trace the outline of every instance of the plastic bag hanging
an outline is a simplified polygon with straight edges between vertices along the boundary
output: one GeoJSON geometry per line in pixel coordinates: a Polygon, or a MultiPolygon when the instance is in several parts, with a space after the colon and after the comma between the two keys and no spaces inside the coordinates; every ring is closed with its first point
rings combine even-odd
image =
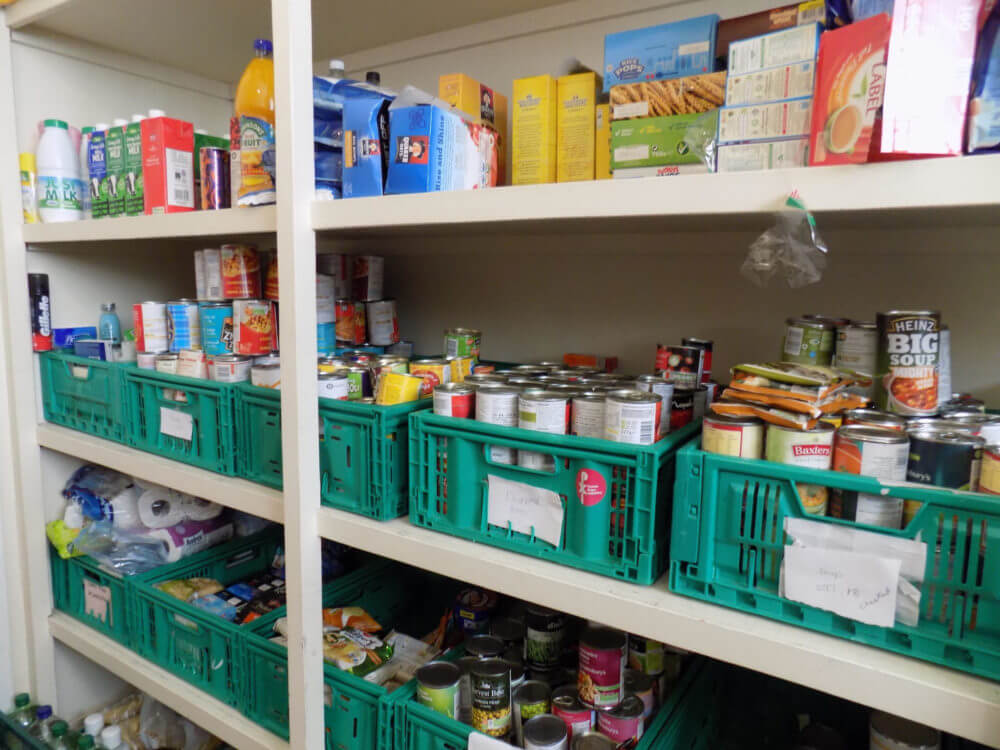
{"type": "Polygon", "coordinates": [[[707,169],[711,173],[716,171],[717,140],[719,120],[719,110],[712,110],[701,115],[686,129],[683,141],[685,146],[706,165],[707,169]]]}
{"type": "Polygon", "coordinates": [[[778,275],[782,276],[791,288],[800,288],[819,281],[827,265],[828,247],[817,231],[815,219],[798,196],[794,193],[786,200],[784,209],[776,213],[776,225],[767,230],[751,244],[749,252],[741,268],[741,275],[761,287],[765,287],[772,278],[778,275]]]}

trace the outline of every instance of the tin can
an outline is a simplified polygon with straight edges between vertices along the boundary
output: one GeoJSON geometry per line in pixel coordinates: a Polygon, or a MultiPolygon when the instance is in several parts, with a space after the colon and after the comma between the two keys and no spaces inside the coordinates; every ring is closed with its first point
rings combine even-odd
{"type": "Polygon", "coordinates": [[[465,377],[472,374],[472,369],[475,364],[475,360],[471,357],[447,357],[445,361],[448,361],[451,368],[451,378],[453,382],[463,382],[465,377]]]}
{"type": "Polygon", "coordinates": [[[352,290],[351,296],[356,300],[365,301],[379,300],[383,297],[384,275],[384,258],[380,256],[361,255],[353,257],[352,290]]]}
{"type": "Polygon", "coordinates": [[[187,377],[203,379],[208,379],[207,361],[204,352],[200,350],[182,350],[178,355],[177,375],[187,377]]]}
{"type": "Polygon", "coordinates": [[[252,364],[257,365],[264,365],[279,364],[281,363],[280,356],[277,352],[272,352],[266,354],[252,357],[252,364]]]}
{"type": "Polygon", "coordinates": [[[459,685],[459,718],[463,723],[471,725],[472,721],[471,673],[471,668],[479,661],[476,657],[468,656],[464,656],[457,660],[456,664],[459,668],[461,673],[459,685]]]}
{"type": "MultiPolygon", "coordinates": [[[[263,294],[264,298],[279,302],[280,294],[279,269],[277,256],[276,254],[269,259],[266,265],[266,271],[264,275],[263,294]]],[[[317,280],[321,275],[317,274],[317,280]]]]}
{"type": "MultiPolygon", "coordinates": [[[[906,435],[897,431],[851,425],[838,428],[835,436],[833,470],[873,477],[881,481],[892,482],[905,482],[910,440],[906,435]]],[[[840,489],[835,489],[829,509],[831,516],[870,525],[897,529],[901,527],[903,504],[902,499],[840,489]]]]}
{"type": "Polygon", "coordinates": [[[461,670],[456,664],[444,661],[432,661],[418,668],[416,675],[417,682],[416,693],[418,703],[452,719],[458,719],[460,698],[459,693],[459,685],[461,677],[461,670]]]}
{"type": "Polygon", "coordinates": [[[202,147],[199,154],[201,179],[200,183],[201,205],[202,210],[222,209],[231,207],[230,169],[230,155],[228,149],[209,147],[202,147]]]}
{"type": "Polygon", "coordinates": [[[234,341],[233,312],[233,304],[224,302],[200,303],[199,310],[202,348],[208,356],[213,358],[220,355],[232,354],[234,341]]]}
{"type": "Polygon", "coordinates": [[[209,366],[209,376],[211,380],[228,383],[245,382],[250,381],[250,373],[252,365],[249,357],[229,354],[215,356],[209,366]]]}
{"type": "Polygon", "coordinates": [[[184,349],[200,349],[201,345],[200,316],[197,303],[189,299],[172,300],[166,304],[169,351],[178,352],[184,349]]]}
{"type": "Polygon", "coordinates": [[[275,389],[280,389],[280,383],[281,375],[280,364],[254,364],[251,368],[251,384],[256,386],[275,389]]]}
{"type": "Polygon", "coordinates": [[[481,330],[466,328],[451,328],[444,331],[444,345],[443,349],[445,357],[470,356],[479,359],[480,353],[482,334],[481,330]]]}
{"type": "Polygon", "coordinates": [[[537,365],[517,365],[511,369],[515,373],[533,377],[549,375],[564,369],[561,365],[557,367],[544,367],[537,365]]]}
{"type": "Polygon", "coordinates": [[[597,712],[598,731],[613,741],[618,750],[632,749],[644,733],[645,717],[645,707],[641,699],[634,695],[626,695],[618,705],[597,712]]]}
{"type": "Polygon", "coordinates": [[[979,491],[983,493],[994,495],[1000,495],[1000,445],[992,444],[983,449],[981,472],[979,484],[979,491]]]}
{"type": "Polygon", "coordinates": [[[180,356],[176,353],[164,353],[156,355],[155,360],[155,371],[164,374],[176,375],[180,356]]]}
{"type": "Polygon", "coordinates": [[[155,370],[155,365],[157,353],[151,352],[137,352],[137,367],[141,369],[151,370],[155,370]]]}
{"type": "Polygon", "coordinates": [[[322,356],[318,358],[317,365],[318,372],[334,372],[347,367],[351,364],[340,357],[322,356]]]}
{"type": "Polygon", "coordinates": [[[635,635],[629,635],[629,650],[627,664],[631,670],[654,676],[662,674],[665,670],[667,652],[664,644],[658,641],[635,635]]]}
{"type": "Polygon", "coordinates": [[[273,303],[267,300],[252,299],[248,300],[234,300],[233,307],[234,353],[244,355],[266,355],[277,349],[277,327],[273,303]]]}
{"type": "MultiPolygon", "coordinates": [[[[767,425],[765,458],[769,461],[819,470],[828,470],[832,468],[834,438],[836,430],[832,425],[820,422],[814,428],[805,430],[773,424],[767,425]]],[[[828,507],[828,490],[826,486],[804,483],[796,483],[799,496],[807,515],[826,516],[828,507]]]]}
{"type": "Polygon", "coordinates": [[[941,734],[938,730],[880,711],[873,710],[870,717],[869,730],[869,750],[941,750],[941,734]]]}
{"type": "Polygon", "coordinates": [[[660,436],[670,433],[671,425],[671,409],[675,387],[675,383],[665,380],[662,376],[645,374],[638,376],[633,387],[638,390],[651,392],[660,395],[662,399],[660,422],[660,436]]]}
{"type": "MultiPolygon", "coordinates": [[[[204,295],[199,293],[199,299],[216,301],[225,299],[223,292],[222,263],[222,252],[220,248],[207,248],[199,251],[200,257],[200,267],[204,285],[204,295]]],[[[196,257],[196,278],[199,264],[196,257]]]]}
{"type": "Polygon", "coordinates": [[[615,442],[645,445],[651,445],[658,439],[660,432],[660,422],[662,411],[662,397],[655,393],[631,390],[616,390],[608,393],[605,402],[605,438],[615,442]]]}
{"type": "Polygon", "coordinates": [[[516,689],[526,681],[526,672],[520,660],[512,660],[502,659],[509,665],[511,672],[511,690],[512,696],[516,689]]]}
{"type": "Polygon", "coordinates": [[[394,298],[367,302],[365,306],[368,331],[368,342],[375,346],[387,346],[399,342],[399,328],[397,312],[397,304],[394,298]]]}
{"type": "Polygon", "coordinates": [[[565,395],[550,391],[544,391],[540,393],[523,394],[519,397],[518,412],[518,424],[520,428],[552,434],[567,434],[569,426],[570,405],[565,395]]]}
{"type": "Polygon", "coordinates": [[[601,733],[596,731],[588,731],[579,735],[574,735],[571,746],[571,750],[616,750],[616,743],[601,733]]]}
{"type": "Polygon", "coordinates": [[[491,621],[490,633],[504,642],[507,648],[504,655],[505,660],[512,661],[509,657],[511,647],[517,649],[516,661],[519,663],[523,662],[523,644],[525,629],[523,622],[512,617],[501,617],[491,621]]]}
{"type": "Polygon", "coordinates": [[[757,417],[739,417],[715,414],[705,415],[702,430],[702,449],[706,452],[738,457],[760,459],[762,455],[764,436],[764,422],[757,417]]]}
{"type": "Polygon", "coordinates": [[[978,491],[983,451],[987,442],[981,437],[955,432],[936,432],[921,430],[909,433],[910,443],[906,479],[912,482],[974,492],[978,491]]]}
{"type": "Polygon", "coordinates": [[[375,354],[369,351],[361,350],[347,350],[341,352],[340,357],[351,363],[365,365],[370,365],[378,355],[375,354]]]}
{"type": "Polygon", "coordinates": [[[931,415],[937,412],[938,398],[940,339],[940,313],[929,311],[892,311],[877,314],[879,342],[875,381],[876,405],[882,410],[905,415],[931,415]]]}
{"type": "Polygon", "coordinates": [[[708,404],[708,389],[706,385],[701,385],[694,389],[693,398],[693,420],[702,419],[707,412],[708,404]]]}
{"type": "Polygon", "coordinates": [[[512,721],[511,714],[510,668],[507,663],[499,659],[484,659],[471,667],[472,710],[473,728],[492,737],[505,738],[510,734],[512,721]]]}
{"type": "Polygon", "coordinates": [[[948,421],[962,425],[976,435],[984,438],[987,444],[1000,444],[1000,416],[971,412],[955,412],[947,415],[948,421]]]}
{"type": "Polygon", "coordinates": [[[902,431],[906,430],[906,420],[898,415],[885,412],[874,409],[866,409],[860,408],[846,411],[843,416],[843,425],[855,425],[902,431]]]}
{"type": "Polygon", "coordinates": [[[593,393],[585,395],[574,395],[571,402],[572,416],[572,434],[580,436],[601,439],[605,438],[605,407],[606,395],[602,393],[593,393]]]}
{"type": "Polygon", "coordinates": [[[566,633],[566,617],[563,613],[530,603],[525,611],[524,663],[531,668],[550,669],[558,666],[566,633]]]}
{"type": "Polygon", "coordinates": [[[836,332],[836,326],[829,322],[801,317],[787,319],[782,349],[781,361],[820,366],[830,366],[832,361],[836,332]]]}
{"type": "Polygon", "coordinates": [[[693,421],[694,407],[694,391],[689,389],[675,388],[671,401],[671,406],[669,415],[670,419],[670,431],[675,431],[679,429],[693,421]]]}
{"type": "Polygon", "coordinates": [[[392,355],[383,355],[374,358],[368,365],[372,368],[376,376],[384,372],[393,372],[405,374],[409,374],[409,361],[405,358],[392,355]]]}
{"type": "Polygon", "coordinates": [[[349,384],[347,374],[342,372],[332,372],[334,373],[320,372],[317,379],[318,397],[321,398],[340,400],[347,400],[349,397],[349,384]]]}
{"type": "Polygon", "coordinates": [[[706,383],[711,379],[714,341],[692,337],[684,337],[681,342],[682,346],[700,348],[704,353],[702,359],[702,377],[701,382],[706,383]]]}
{"type": "MultiPolygon", "coordinates": [[[[627,640],[623,632],[607,628],[586,627],[580,635],[578,689],[580,699],[584,704],[599,709],[617,706],[624,699],[624,675],[627,640]]],[[[639,714],[641,718],[641,701],[639,714]]]]}
{"type": "Polygon", "coordinates": [[[942,415],[956,411],[972,413],[977,412],[981,414],[985,412],[985,402],[968,394],[951,394],[948,400],[942,405],[941,410],[942,415]]]}
{"type": "Polygon", "coordinates": [[[476,390],[474,386],[463,383],[446,383],[436,387],[433,392],[433,410],[435,414],[461,418],[471,418],[475,413],[475,404],[476,390]]]}
{"type": "MultiPolygon", "coordinates": [[[[524,742],[524,725],[530,720],[537,716],[549,713],[551,706],[551,690],[546,683],[535,680],[527,680],[513,691],[513,731],[515,743],[521,747],[524,742]]],[[[560,724],[565,732],[565,726],[560,719],[560,724]]]]}
{"type": "Polygon", "coordinates": [[[464,382],[472,384],[492,383],[493,384],[505,384],[508,382],[506,377],[494,373],[478,372],[474,372],[470,375],[467,375],[464,382]]]}
{"type": "MultiPolygon", "coordinates": [[[[521,393],[517,388],[501,385],[494,387],[477,389],[475,406],[476,420],[482,422],[503,426],[518,426],[518,404],[521,393]]],[[[488,450],[491,462],[503,464],[515,464],[517,460],[517,450],[506,446],[491,445],[488,450]]]]}
{"type": "Polygon", "coordinates": [[[371,368],[361,365],[351,365],[341,370],[348,377],[349,393],[349,400],[354,401],[374,396],[374,388],[371,368]]]}
{"type": "Polygon", "coordinates": [[[938,386],[938,404],[939,408],[951,398],[952,388],[951,345],[950,328],[946,325],[942,325],[940,329],[939,341],[938,386]]]}
{"type": "Polygon", "coordinates": [[[861,381],[856,386],[851,386],[851,390],[869,398],[873,397],[873,383],[872,378],[876,368],[878,344],[878,331],[875,323],[860,322],[849,324],[837,329],[836,353],[836,365],[838,369],[846,371],[861,381]]]}
{"type": "Polygon", "coordinates": [[[133,311],[134,327],[136,338],[136,347],[138,352],[155,353],[160,353],[168,351],[169,345],[166,304],[152,301],[133,304],[133,311]]]}
{"type": "Polygon", "coordinates": [[[647,673],[631,669],[625,669],[625,690],[627,696],[633,695],[641,700],[643,705],[643,711],[642,715],[644,724],[648,725],[656,709],[656,700],[654,686],[654,678],[647,673]]]}
{"type": "Polygon", "coordinates": [[[670,346],[658,345],[655,363],[655,371],[669,381],[674,383],[677,388],[694,389],[701,383],[704,351],[700,347],[686,346],[670,346]]]}
{"type": "Polygon", "coordinates": [[[193,254],[195,276],[196,298],[200,300],[206,300],[207,296],[204,273],[204,250],[195,250],[193,254]]]}
{"type": "Polygon", "coordinates": [[[467,637],[464,646],[467,653],[479,659],[483,659],[500,658],[505,650],[506,646],[502,639],[496,637],[485,633],[479,633],[467,637]]]}
{"type": "Polygon", "coordinates": [[[223,297],[227,299],[236,299],[259,298],[262,292],[261,281],[261,264],[256,248],[251,245],[227,244],[221,246],[221,268],[223,297]]]}
{"type": "Polygon", "coordinates": [[[338,341],[354,345],[361,345],[365,343],[366,331],[366,319],[365,306],[361,303],[357,303],[346,300],[337,300],[336,305],[336,335],[338,341]]]}
{"type": "Polygon", "coordinates": [[[553,690],[551,701],[553,714],[563,720],[567,727],[569,737],[575,742],[575,738],[591,732],[594,726],[594,711],[580,700],[576,685],[563,685],[553,690]]]}
{"type": "Polygon", "coordinates": [[[384,406],[401,404],[419,400],[424,380],[419,376],[402,373],[384,371],[375,377],[375,403],[384,406]]]}
{"type": "Polygon", "coordinates": [[[316,260],[317,272],[334,277],[335,283],[335,297],[340,300],[352,297],[353,267],[353,256],[337,253],[318,253],[316,260]]]}
{"type": "Polygon", "coordinates": [[[529,719],[524,726],[523,733],[523,747],[527,750],[569,750],[568,730],[566,725],[561,719],[550,714],[542,714],[529,719]]]}
{"type": "Polygon", "coordinates": [[[421,359],[410,362],[410,374],[422,376],[424,382],[421,391],[421,397],[428,398],[432,397],[433,392],[436,387],[451,381],[451,367],[449,362],[443,359],[421,359]]]}
{"type": "Polygon", "coordinates": [[[491,591],[475,588],[466,588],[459,592],[453,612],[456,623],[465,635],[489,632],[490,616],[497,607],[498,600],[497,595],[491,591]]]}

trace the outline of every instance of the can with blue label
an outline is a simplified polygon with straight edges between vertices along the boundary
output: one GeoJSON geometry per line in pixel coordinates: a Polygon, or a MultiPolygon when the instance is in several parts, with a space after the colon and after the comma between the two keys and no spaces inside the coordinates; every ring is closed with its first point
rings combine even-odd
{"type": "Polygon", "coordinates": [[[336,347],[336,342],[335,325],[332,321],[328,323],[317,323],[317,350],[320,355],[332,355],[336,347]]]}
{"type": "Polygon", "coordinates": [[[213,302],[206,303],[202,302],[199,307],[202,348],[210,358],[233,353],[233,307],[231,303],[213,302]]]}
{"type": "Polygon", "coordinates": [[[167,302],[167,316],[169,347],[169,351],[176,352],[186,349],[200,350],[202,346],[199,310],[197,302],[189,299],[182,299],[167,302]]]}

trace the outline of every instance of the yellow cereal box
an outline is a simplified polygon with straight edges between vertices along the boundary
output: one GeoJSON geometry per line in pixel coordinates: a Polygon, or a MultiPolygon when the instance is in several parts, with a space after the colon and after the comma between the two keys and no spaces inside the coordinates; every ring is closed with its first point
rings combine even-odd
{"type": "Polygon", "coordinates": [[[457,73],[444,75],[439,78],[439,97],[457,109],[493,127],[499,136],[498,150],[499,158],[499,174],[498,185],[504,185],[506,180],[505,159],[508,132],[507,124],[508,110],[506,97],[487,86],[464,74],[457,73]]]}
{"type": "Polygon", "coordinates": [[[611,151],[610,104],[598,104],[596,108],[595,141],[595,180],[608,179],[612,178],[611,165],[611,151]]]}
{"type": "Polygon", "coordinates": [[[556,182],[557,120],[557,82],[552,76],[542,75],[536,77],[514,80],[513,85],[513,139],[512,144],[513,184],[535,184],[556,182]]]}
{"type": "Polygon", "coordinates": [[[557,138],[557,182],[593,180],[595,176],[596,97],[599,86],[598,76],[593,71],[560,77],[558,81],[557,138]]]}

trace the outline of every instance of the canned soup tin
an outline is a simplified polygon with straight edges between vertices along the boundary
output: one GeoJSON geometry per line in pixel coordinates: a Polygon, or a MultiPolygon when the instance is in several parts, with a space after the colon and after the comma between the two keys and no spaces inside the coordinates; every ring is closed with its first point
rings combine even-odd
{"type": "MultiPolygon", "coordinates": [[[[850,425],[837,429],[834,445],[834,470],[854,474],[873,477],[884,482],[905,482],[909,451],[909,440],[906,434],[898,431],[850,425]]],[[[892,497],[838,489],[834,493],[830,509],[831,516],[880,527],[900,529],[903,516],[903,499],[892,497]]]]}
{"type": "MultiPolygon", "coordinates": [[[[832,425],[820,421],[815,428],[808,430],[784,427],[776,424],[768,424],[766,438],[766,459],[773,462],[821,470],[830,470],[832,466],[835,429],[832,425]]],[[[828,489],[822,485],[799,483],[797,488],[800,499],[806,512],[811,515],[825,516],[828,508],[828,489]]]]}
{"type": "Polygon", "coordinates": [[[738,417],[714,414],[707,414],[703,419],[702,449],[706,452],[743,458],[760,459],[762,454],[764,435],[764,422],[757,417],[738,417]]]}
{"type": "Polygon", "coordinates": [[[936,414],[938,405],[939,361],[941,329],[940,313],[932,311],[891,311],[877,314],[879,342],[875,382],[876,402],[878,407],[893,413],[917,416],[936,414]]]}
{"type": "MultiPolygon", "coordinates": [[[[579,645],[579,659],[578,690],[581,701],[586,704],[598,709],[614,707],[621,703],[624,697],[624,676],[627,639],[624,633],[612,629],[588,627],[581,633],[579,645]]],[[[640,718],[642,710],[640,701],[640,718]]]]}
{"type": "Polygon", "coordinates": [[[663,398],[656,393],[632,390],[618,390],[607,393],[605,404],[605,438],[615,442],[645,445],[651,445],[659,438],[663,398]]]}

